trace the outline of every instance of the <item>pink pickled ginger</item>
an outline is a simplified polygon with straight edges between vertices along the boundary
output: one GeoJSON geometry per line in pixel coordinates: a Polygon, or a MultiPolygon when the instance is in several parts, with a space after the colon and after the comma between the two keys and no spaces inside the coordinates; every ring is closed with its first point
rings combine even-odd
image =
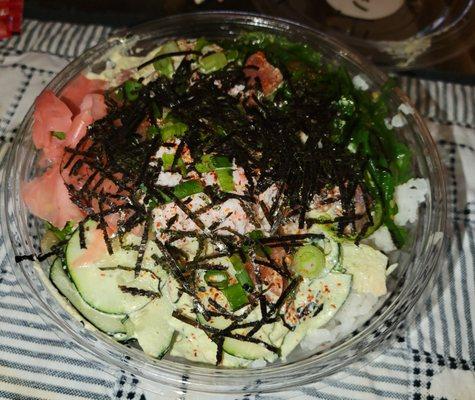
{"type": "Polygon", "coordinates": [[[59,170],[59,165],[53,165],[42,175],[33,179],[30,182],[24,183],[21,191],[22,197],[31,213],[42,219],[46,220],[56,227],[63,228],[68,221],[80,221],[84,215],[80,208],[71,201],[69,194],[59,170]]]}
{"type": "Polygon", "coordinates": [[[75,147],[82,138],[86,135],[88,126],[95,121],[104,117],[107,113],[107,109],[102,92],[105,85],[105,81],[95,80],[90,80],[80,75],[69,84],[59,98],[51,91],[45,91],[36,99],[32,135],[33,142],[36,148],[43,151],[41,162],[45,162],[49,167],[43,174],[24,184],[22,188],[22,196],[31,213],[48,221],[55,226],[61,228],[69,221],[78,221],[82,219],[84,214],[79,207],[72,202],[60,171],[60,167],[65,151],[65,147],[75,147]]]}
{"type": "Polygon", "coordinates": [[[97,79],[89,79],[82,75],[79,75],[68,84],[63,90],[60,96],[60,98],[71,110],[75,115],[80,112],[81,104],[86,95],[91,94],[99,94],[103,93],[106,85],[105,81],[97,79]]]}

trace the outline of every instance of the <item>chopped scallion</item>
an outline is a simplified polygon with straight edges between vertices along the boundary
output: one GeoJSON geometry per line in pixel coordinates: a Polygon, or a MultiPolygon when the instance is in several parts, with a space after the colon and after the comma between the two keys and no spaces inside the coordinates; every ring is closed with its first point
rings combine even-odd
{"type": "Polygon", "coordinates": [[[66,136],[66,133],[62,131],[51,131],[51,135],[56,138],[60,140],[65,140],[66,136]]]}
{"type": "Polygon", "coordinates": [[[219,70],[223,68],[227,65],[227,58],[223,52],[218,52],[202,57],[199,61],[200,68],[203,73],[211,73],[219,70]]]}

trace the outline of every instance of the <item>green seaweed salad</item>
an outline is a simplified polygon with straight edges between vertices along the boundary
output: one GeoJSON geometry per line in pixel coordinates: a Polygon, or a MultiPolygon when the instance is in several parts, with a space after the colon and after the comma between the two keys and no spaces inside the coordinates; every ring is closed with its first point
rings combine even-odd
{"type": "MultiPolygon", "coordinates": [[[[358,175],[359,183],[364,186],[374,202],[373,207],[377,209],[378,220],[373,222],[372,232],[381,222],[387,226],[397,247],[401,247],[406,239],[405,229],[392,222],[398,210],[393,198],[395,187],[405,182],[412,177],[412,157],[408,146],[398,140],[393,128],[385,122],[390,113],[388,106],[388,99],[395,86],[394,80],[390,79],[379,88],[372,91],[356,89],[347,70],[343,66],[323,62],[319,53],[308,45],[292,42],[285,38],[258,32],[245,34],[236,41],[223,45],[240,56],[236,58],[241,63],[253,52],[263,50],[271,64],[275,65],[283,72],[286,79],[275,95],[262,100],[269,106],[288,113],[288,118],[292,118],[292,113],[301,104],[311,107],[311,103],[315,102],[315,113],[325,108],[328,115],[326,121],[322,115],[315,120],[315,125],[322,124],[316,130],[316,134],[328,138],[336,152],[351,153],[360,159],[358,175]]],[[[307,119],[307,115],[295,114],[307,119]]]]}
{"type": "Polygon", "coordinates": [[[377,89],[359,85],[343,66],[325,61],[316,50],[307,45],[257,31],[222,41],[180,39],[165,43],[142,58],[130,57],[126,65],[136,65],[123,72],[118,62],[98,77],[109,81],[104,96],[108,113],[90,125],[86,135],[74,148],[66,147],[60,169],[70,197],[85,217],[61,227],[50,227],[49,236],[57,239],[47,256],[55,258],[50,272],[53,283],[88,322],[119,340],[137,343],[146,353],[159,358],[167,354],[195,361],[234,367],[245,367],[286,358],[307,335],[320,327],[335,328],[341,306],[350,308],[352,295],[380,297],[386,295],[387,256],[364,239],[386,226],[396,247],[402,247],[407,233],[393,221],[398,211],[394,198],[395,188],[412,177],[411,153],[387,122],[392,81],[377,89]]]}

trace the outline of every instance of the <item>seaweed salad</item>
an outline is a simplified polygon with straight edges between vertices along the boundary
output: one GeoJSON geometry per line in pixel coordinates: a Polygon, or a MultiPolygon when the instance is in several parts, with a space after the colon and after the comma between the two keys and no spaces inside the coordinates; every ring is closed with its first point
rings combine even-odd
{"type": "Polygon", "coordinates": [[[344,331],[344,315],[371,315],[387,293],[386,277],[395,266],[388,266],[388,253],[403,246],[407,235],[394,193],[405,185],[420,189],[425,181],[412,178],[411,154],[407,146],[398,139],[388,104],[392,82],[373,90],[362,76],[351,76],[344,67],[324,61],[318,52],[307,45],[256,31],[226,40],[182,39],[165,42],[146,55],[111,57],[103,72],[78,76],[59,96],[45,90],[36,102],[33,142],[42,153],[43,174],[24,184],[22,195],[32,213],[48,222],[41,255],[36,258],[51,260],[50,280],[77,312],[77,317],[122,342],[139,346],[146,353],[155,357],[169,356],[229,367],[258,367],[286,357],[299,345],[313,349],[332,342],[352,331],[344,331]],[[315,338],[314,331],[327,329],[327,339],[315,338]]]}

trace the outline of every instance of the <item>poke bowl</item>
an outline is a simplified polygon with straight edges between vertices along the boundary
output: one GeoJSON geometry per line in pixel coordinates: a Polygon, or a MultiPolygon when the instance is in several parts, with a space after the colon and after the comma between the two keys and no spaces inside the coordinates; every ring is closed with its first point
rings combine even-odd
{"type": "Polygon", "coordinates": [[[379,348],[408,325],[433,284],[445,233],[445,181],[437,150],[423,121],[406,96],[389,83],[385,75],[327,35],[291,21],[245,13],[222,12],[179,15],[155,21],[115,36],[85,52],[52,80],[25,117],[2,171],[2,228],[9,257],[19,283],[40,314],[54,325],[59,335],[106,368],[120,368],[148,381],[179,390],[184,376],[190,390],[212,393],[243,393],[255,384],[261,392],[276,391],[318,381],[379,348]]]}

